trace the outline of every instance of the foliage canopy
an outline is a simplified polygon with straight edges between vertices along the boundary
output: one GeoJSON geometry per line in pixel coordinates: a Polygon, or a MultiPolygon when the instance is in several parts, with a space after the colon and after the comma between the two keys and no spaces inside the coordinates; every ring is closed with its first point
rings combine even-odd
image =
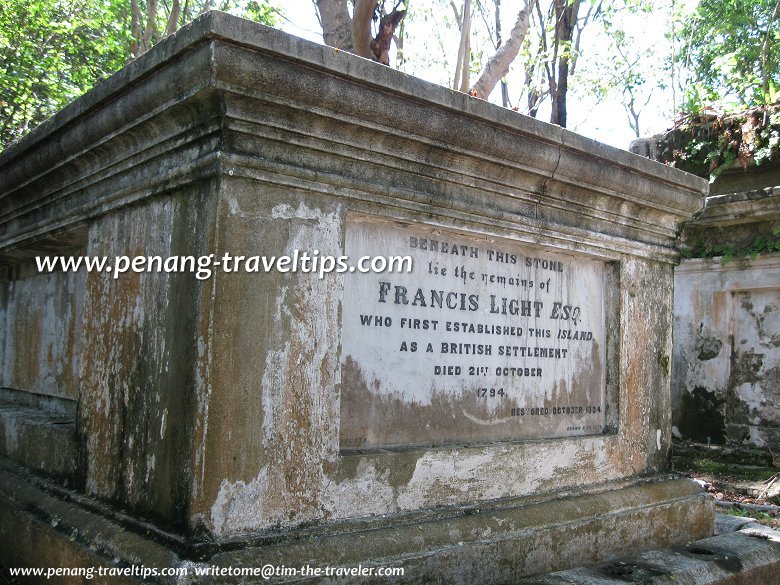
{"type": "Polygon", "coordinates": [[[79,95],[109,73],[119,69],[126,61],[129,36],[122,27],[121,5],[109,0],[0,0],[0,145],[5,145],[20,136],[79,95]]]}
{"type": "Polygon", "coordinates": [[[677,58],[689,72],[686,87],[686,102],[683,109],[698,113],[705,106],[720,103],[732,110],[772,103],[780,99],[780,29],[777,25],[780,14],[780,0],[700,0],[694,12],[681,18],[681,27],[677,33],[680,48],[677,58]]]}
{"type": "Polygon", "coordinates": [[[149,43],[154,44],[209,7],[221,8],[273,26],[276,16],[270,0],[253,0],[249,2],[223,1],[215,6],[209,1],[186,1],[181,7],[176,0],[157,9],[157,0],[0,0],[0,150],[102,80],[118,70],[137,55],[144,33],[149,33],[149,43]],[[139,14],[148,17],[142,31],[137,24],[139,14]],[[154,22],[149,26],[148,15],[153,15],[154,22]]]}
{"type": "Polygon", "coordinates": [[[734,114],[718,114],[708,111],[700,114],[690,113],[679,117],[673,128],[658,140],[659,160],[688,172],[714,180],[722,171],[732,168],[745,168],[777,162],[780,158],[780,105],[757,106],[734,114]]]}
{"type": "MultiPolygon", "coordinates": [[[[455,68],[465,80],[482,72],[478,81],[464,90],[484,98],[500,83],[502,104],[535,116],[541,104],[551,103],[553,123],[566,124],[566,93],[569,88],[600,103],[616,96],[625,108],[631,128],[638,137],[649,125],[640,125],[640,114],[668,101],[663,113],[670,118],[678,107],[695,115],[709,115],[713,108],[726,112],[779,102],[780,91],[780,0],[699,0],[693,9],[689,0],[367,0],[313,0],[284,3],[273,0],[0,0],[0,150],[101,80],[209,8],[216,8],[272,25],[278,23],[279,6],[290,6],[289,10],[317,10],[326,42],[350,51],[358,20],[362,19],[366,47],[386,18],[408,11],[408,17],[387,28],[385,41],[396,43],[398,66],[413,73],[420,68],[449,70],[456,53],[463,52],[455,68]],[[666,31],[668,43],[658,43],[645,34],[647,25],[666,31]],[[523,65],[510,65],[518,55],[523,65]]],[[[689,164],[702,154],[697,166],[710,168],[719,151],[717,166],[729,165],[734,137],[715,138],[705,154],[700,135],[685,152],[689,164]]],[[[776,113],[772,111],[762,118],[754,145],[756,163],[777,156],[776,113]]],[[[707,122],[705,130],[712,137],[713,124],[707,122]]]]}

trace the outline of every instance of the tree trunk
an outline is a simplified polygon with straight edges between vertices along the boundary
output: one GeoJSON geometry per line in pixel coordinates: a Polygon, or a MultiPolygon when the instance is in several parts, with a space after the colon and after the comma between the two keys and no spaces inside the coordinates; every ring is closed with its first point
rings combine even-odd
{"type": "Polygon", "coordinates": [[[453,88],[464,92],[468,90],[468,73],[470,70],[470,45],[469,41],[470,35],[471,13],[471,0],[464,0],[463,11],[461,19],[461,34],[456,63],[456,69],[453,84],[453,88]]]}
{"type": "Polygon", "coordinates": [[[323,38],[326,44],[360,56],[378,61],[386,65],[389,65],[389,51],[396,29],[404,18],[406,11],[394,9],[391,13],[383,15],[379,22],[378,33],[374,39],[371,34],[372,24],[379,4],[379,0],[355,0],[354,5],[353,16],[350,17],[346,0],[313,0],[323,33],[323,38]]]}
{"type": "Polygon", "coordinates": [[[147,20],[145,29],[141,41],[139,54],[143,54],[151,48],[154,39],[156,35],[157,0],[147,0],[147,20]]]}
{"type": "Polygon", "coordinates": [[[164,36],[168,36],[174,33],[178,29],[179,25],[179,20],[181,12],[181,6],[179,0],[173,0],[167,24],[165,31],[164,36]]]}
{"type": "Polygon", "coordinates": [[[353,53],[366,58],[373,58],[374,54],[371,48],[371,25],[378,2],[377,0],[355,0],[353,15],[351,26],[352,36],[353,53]]]}
{"type": "Polygon", "coordinates": [[[139,56],[141,48],[140,46],[141,36],[141,18],[140,9],[136,0],[131,0],[131,32],[132,36],[131,53],[134,58],[139,56]]]}
{"type": "Polygon", "coordinates": [[[527,1],[523,9],[519,12],[517,20],[506,43],[500,46],[496,52],[487,63],[480,77],[471,90],[471,94],[482,99],[487,99],[499,81],[507,72],[511,64],[519,52],[528,30],[531,6],[527,1]]]}
{"type": "Polygon", "coordinates": [[[552,102],[551,122],[565,128],[567,123],[566,98],[568,87],[569,65],[571,54],[571,42],[573,33],[577,20],[577,16],[580,4],[579,0],[554,0],[554,7],[556,19],[555,30],[555,36],[556,46],[561,52],[558,57],[557,80],[549,85],[552,102]]]}
{"type": "Polygon", "coordinates": [[[558,78],[556,83],[551,87],[552,109],[550,122],[565,128],[567,124],[566,98],[568,89],[568,60],[561,58],[558,64],[558,78]]]}
{"type": "Polygon", "coordinates": [[[323,32],[323,39],[326,44],[348,52],[353,52],[352,33],[352,22],[348,12],[346,0],[317,0],[316,4],[323,32]]]}
{"type": "Polygon", "coordinates": [[[470,31],[471,27],[471,19],[472,13],[470,0],[469,1],[469,10],[464,16],[464,27],[466,31],[464,39],[464,45],[461,82],[459,90],[462,92],[468,92],[470,85],[471,61],[471,47],[470,45],[471,35],[470,31]]]}

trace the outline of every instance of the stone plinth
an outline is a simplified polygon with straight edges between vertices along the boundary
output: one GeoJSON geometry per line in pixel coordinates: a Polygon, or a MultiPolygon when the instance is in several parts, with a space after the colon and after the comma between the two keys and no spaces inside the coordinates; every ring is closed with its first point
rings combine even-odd
{"type": "MultiPolygon", "coordinates": [[[[311,559],[322,564],[381,562],[409,567],[409,580],[451,576],[488,561],[496,566],[486,579],[509,579],[708,535],[713,513],[703,494],[665,473],[671,437],[669,380],[674,242],[679,226],[701,207],[707,182],[457,92],[431,85],[377,64],[213,11],[156,47],[0,155],[0,251],[3,261],[1,383],[6,403],[71,417],[72,470],[42,461],[31,464],[23,445],[6,441],[4,455],[73,489],[59,494],[89,512],[100,501],[100,519],[153,537],[155,558],[231,564],[311,559]],[[209,273],[37,271],[36,255],[115,257],[277,257],[316,252],[319,256],[408,255],[415,261],[412,274],[227,271],[211,264],[209,273]]],[[[44,499],[27,472],[13,467],[2,489],[19,494],[4,504],[2,530],[17,532],[31,506],[56,515],[51,485],[44,499]]],[[[93,541],[81,515],[52,527],[36,524],[28,538],[80,533],[82,543],[93,541]]],[[[129,545],[88,552],[118,563],[145,554],[129,545]]]]}

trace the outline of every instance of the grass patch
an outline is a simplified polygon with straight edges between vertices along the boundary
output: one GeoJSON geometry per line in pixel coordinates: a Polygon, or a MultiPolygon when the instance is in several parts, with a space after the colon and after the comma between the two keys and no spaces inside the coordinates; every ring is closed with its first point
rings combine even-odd
{"type": "Polygon", "coordinates": [[[761,482],[766,481],[777,473],[777,469],[771,467],[736,465],[738,464],[725,463],[711,459],[705,458],[680,459],[675,462],[675,467],[680,471],[733,478],[746,481],[761,482]]]}
{"type": "Polygon", "coordinates": [[[775,529],[780,528],[780,519],[758,510],[732,507],[720,508],[718,511],[732,516],[755,519],[759,523],[775,529]]]}

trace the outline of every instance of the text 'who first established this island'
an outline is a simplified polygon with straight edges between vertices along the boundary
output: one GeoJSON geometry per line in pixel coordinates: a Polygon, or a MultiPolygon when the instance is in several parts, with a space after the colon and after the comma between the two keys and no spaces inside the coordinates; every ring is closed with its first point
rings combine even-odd
{"type": "Polygon", "coordinates": [[[605,283],[608,265],[602,261],[518,244],[509,240],[466,235],[425,225],[391,222],[360,216],[347,221],[345,251],[351,258],[366,255],[407,255],[413,257],[413,272],[377,274],[347,273],[344,294],[340,447],[344,449],[522,439],[537,439],[602,433],[605,426],[605,283]]]}

